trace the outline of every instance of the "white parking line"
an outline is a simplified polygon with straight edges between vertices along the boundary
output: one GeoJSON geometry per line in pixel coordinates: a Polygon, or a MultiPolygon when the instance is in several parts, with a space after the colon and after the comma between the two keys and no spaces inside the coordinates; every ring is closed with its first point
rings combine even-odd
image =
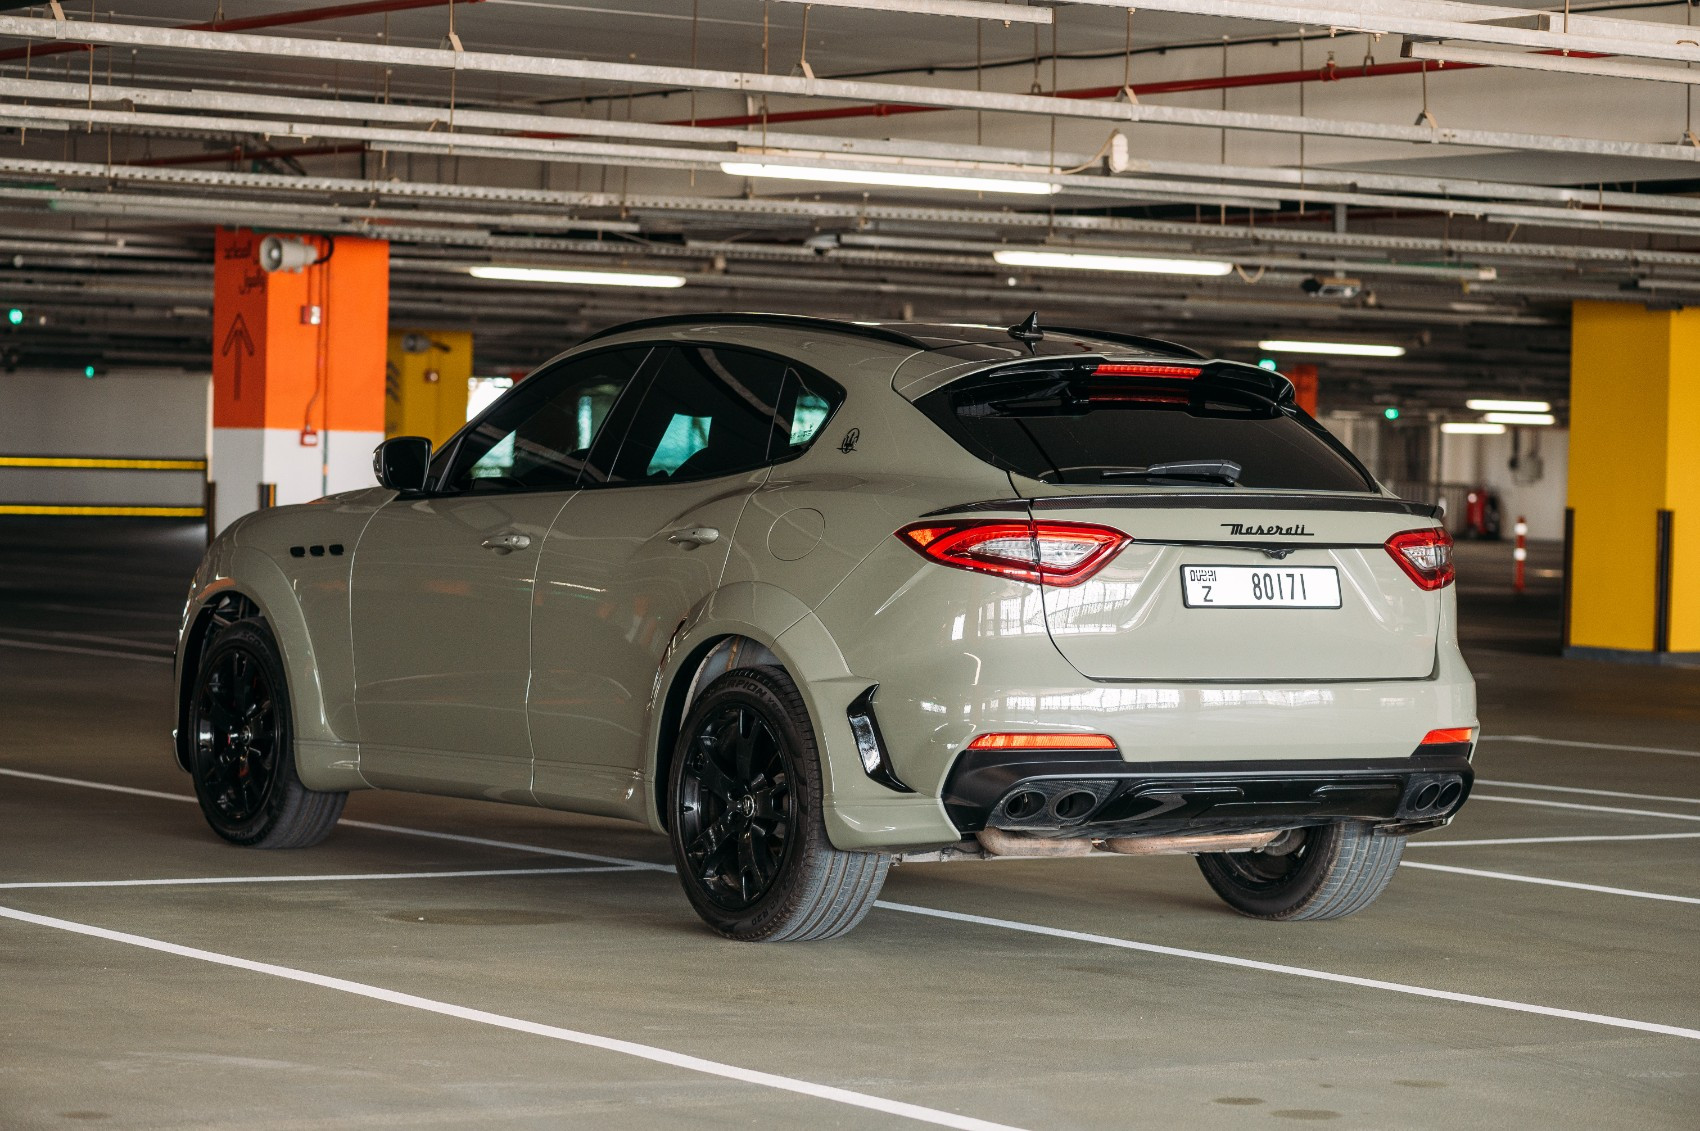
{"type": "Polygon", "coordinates": [[[972,1131],[1015,1131],[1008,1125],[789,1077],[757,1071],[656,1047],[566,1028],[534,1022],[284,966],[265,963],[76,922],[0,907],[0,917],[21,922],[303,983],[452,1018],[609,1051],[699,1073],[788,1092],[930,1124],[972,1131]]]}
{"type": "Polygon", "coordinates": [[[154,663],[172,664],[175,659],[171,656],[150,655],[104,649],[26,641],[0,637],[0,646],[43,651],[112,657],[154,663]]]}
{"type": "Polygon", "coordinates": [[[1520,804],[1572,810],[1607,813],[1623,815],[1648,816],[1687,821],[1700,821],[1700,814],[1685,814],[1660,811],[1603,806],[1529,798],[1492,796],[1472,793],[1469,800],[1520,804]]]}
{"type": "Polygon", "coordinates": [[[1510,873],[1406,861],[1400,861],[1402,867],[1513,881],[1525,883],[1656,900],[1700,905],[1700,898],[1597,885],[1510,873]]]}
{"type": "MultiPolygon", "coordinates": [[[[898,903],[879,901],[875,905],[884,909],[1117,947],[1413,995],[1698,1039],[1700,1030],[1685,1028],[1429,988],[1172,947],[898,903]]],[[[543,854],[583,858],[640,869],[672,872],[672,866],[614,857],[596,856],[527,844],[373,823],[343,822],[363,828],[543,854]]],[[[193,800],[184,796],[0,768],[1,773],[71,785],[105,789],[172,800],[193,800]]],[[[1555,802],[1546,804],[1595,810],[1603,807],[1575,806],[1555,802]]],[[[1676,816],[1687,819],[1686,815],[1652,813],[1657,816],[1676,816]]]]}
{"type": "Polygon", "coordinates": [[[624,866],[628,869],[674,872],[673,865],[647,862],[472,836],[347,819],[342,819],[338,825],[411,836],[446,840],[486,847],[515,850],[624,866]]]}
{"type": "Polygon", "coordinates": [[[175,642],[151,641],[105,635],[19,627],[13,626],[9,631],[27,636],[41,636],[57,639],[120,645],[175,654],[176,646],[175,642]]]}
{"type": "Polygon", "coordinates": [[[1700,757],[1700,751],[1696,751],[1668,748],[1553,739],[1530,735],[1509,735],[1487,734],[1481,736],[1481,741],[1502,741],[1587,749],[1663,754],[1692,757],[1700,757]]]}
{"type": "Polygon", "coordinates": [[[464,870],[454,871],[270,876],[246,876],[67,881],[0,882],[0,890],[150,887],[319,882],[369,881],[507,876],[556,875],[586,873],[627,872],[643,870],[625,866],[607,865],[552,868],[464,870]]]}
{"type": "Polygon", "coordinates": [[[161,791],[65,777],[0,767],[0,775],[44,782],[180,802],[195,802],[196,798],[192,795],[169,793],[161,791]]]}
{"type": "Polygon", "coordinates": [[[1513,788],[1549,792],[1555,792],[1626,799],[1653,800],[1695,805],[1700,805],[1700,799],[1665,795],[1660,795],[1530,783],[1476,778],[1475,784],[1503,788],[1513,788]]]}
{"type": "Polygon", "coordinates": [[[1463,847],[1504,845],[1667,840],[1700,838],[1700,832],[1684,833],[1594,835],[1472,839],[1413,839],[1407,843],[1406,849],[1438,847],[1463,847]]]}
{"type": "Polygon", "coordinates": [[[1600,1025],[1700,1040],[1700,1029],[1694,1029],[1412,985],[1148,943],[1114,937],[885,901],[875,904],[884,909],[1127,950],[1131,950],[1416,996],[1591,1023],[1600,1025]]]}

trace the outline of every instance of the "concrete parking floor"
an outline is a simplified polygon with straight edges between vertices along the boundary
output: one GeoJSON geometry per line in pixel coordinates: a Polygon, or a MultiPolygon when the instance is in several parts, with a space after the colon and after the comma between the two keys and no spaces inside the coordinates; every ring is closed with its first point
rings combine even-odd
{"type": "Polygon", "coordinates": [[[1480,680],[1484,740],[1476,796],[1453,826],[1413,842],[1405,869],[1374,909],[1338,923],[1271,925],[1236,917],[1210,893],[1189,857],[911,865],[894,871],[881,906],[851,937],[825,944],[746,947],[707,934],[667,870],[666,844],[632,825],[513,807],[372,792],[351,797],[345,825],[313,851],[268,854],[227,847],[206,829],[167,747],[169,660],[176,611],[200,544],[198,527],[70,521],[0,525],[0,1127],[250,1128],[783,1126],[1252,1127],[1326,1121],[1354,1127],[1694,1127],[1700,1104],[1700,673],[1558,660],[1553,548],[1537,547],[1530,595],[1512,596],[1507,546],[1462,547],[1466,648],[1480,680]]]}

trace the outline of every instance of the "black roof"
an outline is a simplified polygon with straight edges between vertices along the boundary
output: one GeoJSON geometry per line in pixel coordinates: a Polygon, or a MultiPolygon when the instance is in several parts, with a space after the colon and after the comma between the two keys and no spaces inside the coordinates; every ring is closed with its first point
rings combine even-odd
{"type": "MultiPolygon", "coordinates": [[[[855,321],[762,312],[668,314],[619,324],[589,335],[583,341],[591,341],[619,333],[694,324],[758,325],[830,331],[867,337],[921,351],[980,345],[1009,346],[1012,340],[1006,328],[988,325],[940,323],[855,321]]],[[[1078,352],[1083,343],[1100,342],[1133,347],[1142,351],[1173,356],[1204,357],[1193,349],[1156,338],[1114,331],[1044,326],[1039,324],[1053,344],[1037,343],[1034,352],[1041,355],[1057,352],[1078,352]]]]}

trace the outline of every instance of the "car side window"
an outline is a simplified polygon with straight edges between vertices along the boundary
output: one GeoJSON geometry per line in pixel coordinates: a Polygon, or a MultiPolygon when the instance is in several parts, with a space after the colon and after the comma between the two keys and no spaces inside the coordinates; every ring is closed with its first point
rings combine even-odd
{"type": "Polygon", "coordinates": [[[773,456],[774,461],[799,453],[810,445],[843,400],[843,391],[833,383],[817,373],[793,366],[787,369],[778,418],[783,443],[773,456]]]}
{"type": "Polygon", "coordinates": [[[648,346],[604,351],[572,358],[524,380],[507,393],[463,436],[442,489],[449,492],[567,489],[577,485],[593,444],[613,408],[651,352],[648,346]]]}
{"type": "Polygon", "coordinates": [[[617,452],[605,465],[600,451],[595,462],[606,467],[601,477],[608,483],[662,483],[712,478],[760,468],[790,442],[781,425],[781,400],[790,366],[780,358],[715,346],[666,346],[617,452]]]}

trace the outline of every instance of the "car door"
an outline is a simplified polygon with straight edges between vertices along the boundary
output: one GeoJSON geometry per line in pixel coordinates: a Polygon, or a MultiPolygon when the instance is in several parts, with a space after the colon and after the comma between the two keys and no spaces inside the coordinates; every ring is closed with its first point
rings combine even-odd
{"type": "Polygon", "coordinates": [[[531,601],[545,535],[576,489],[596,433],[638,375],[650,350],[627,348],[574,357],[525,379],[458,435],[433,462],[432,489],[420,495],[399,497],[380,508],[362,535],[354,556],[351,597],[356,707],[363,773],[374,785],[515,800],[531,796],[531,750],[525,710],[529,678],[531,601]]]}
{"type": "Polygon", "coordinates": [[[586,470],[584,488],[557,520],[544,546],[533,616],[533,686],[529,712],[535,757],[534,790],[540,803],[623,816],[642,816],[640,785],[656,673],[673,634],[714,591],[724,570],[739,518],[751,494],[790,443],[780,403],[795,366],[779,357],[714,345],[663,346],[620,443],[599,443],[586,470]]]}

